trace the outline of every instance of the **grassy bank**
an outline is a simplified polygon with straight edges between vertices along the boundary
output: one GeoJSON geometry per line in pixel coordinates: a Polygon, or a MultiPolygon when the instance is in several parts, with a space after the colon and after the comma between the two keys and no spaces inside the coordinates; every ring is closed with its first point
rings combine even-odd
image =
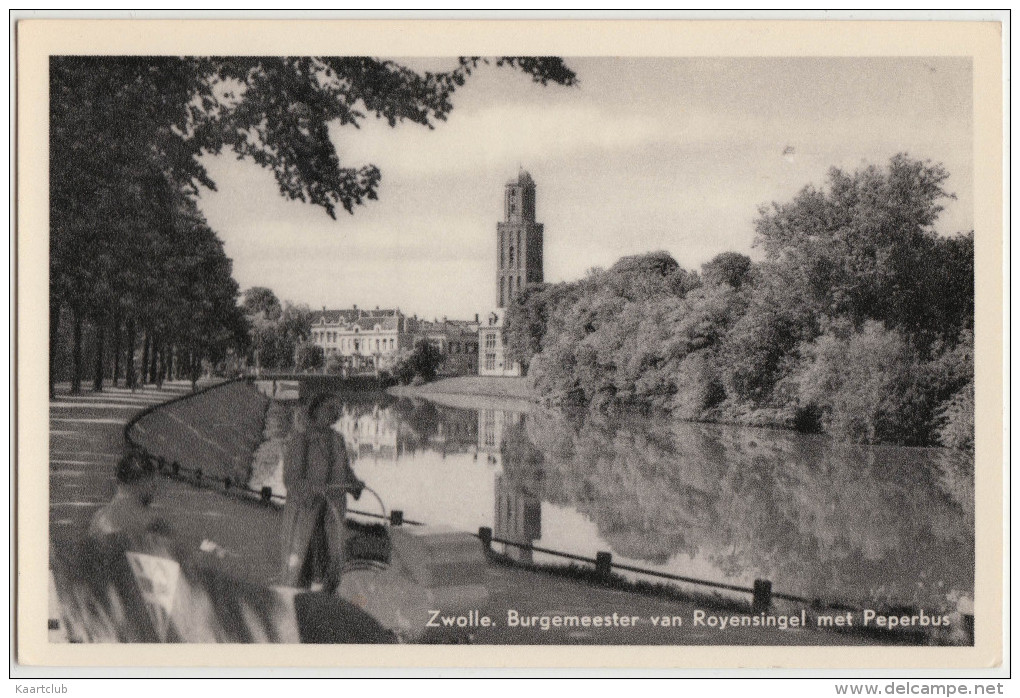
{"type": "Polygon", "coordinates": [[[142,417],[131,429],[131,436],[135,443],[152,454],[191,470],[200,469],[204,476],[220,479],[229,477],[236,482],[246,482],[253,454],[261,442],[268,400],[248,382],[240,381],[230,383],[162,405],[142,417]]]}
{"type": "Polygon", "coordinates": [[[418,386],[393,386],[386,391],[390,394],[398,397],[413,398],[425,398],[447,406],[468,409],[479,409],[492,408],[495,401],[501,409],[524,412],[530,411],[535,405],[538,399],[531,386],[530,379],[521,377],[461,376],[442,379],[418,386]]]}

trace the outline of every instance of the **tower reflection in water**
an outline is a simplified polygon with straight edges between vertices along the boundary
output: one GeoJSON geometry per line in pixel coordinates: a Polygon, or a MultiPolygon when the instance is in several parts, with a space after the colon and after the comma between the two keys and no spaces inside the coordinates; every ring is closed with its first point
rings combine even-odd
{"type": "MultiPolygon", "coordinates": [[[[512,436],[522,430],[525,417],[517,412],[503,410],[485,409],[479,411],[479,451],[484,452],[491,462],[498,463],[503,470],[494,479],[494,512],[493,519],[494,537],[530,546],[541,537],[541,501],[528,481],[527,470],[519,460],[520,451],[512,447],[512,436]]],[[[507,556],[521,562],[533,562],[533,555],[530,549],[504,545],[504,551],[507,556]]]]}

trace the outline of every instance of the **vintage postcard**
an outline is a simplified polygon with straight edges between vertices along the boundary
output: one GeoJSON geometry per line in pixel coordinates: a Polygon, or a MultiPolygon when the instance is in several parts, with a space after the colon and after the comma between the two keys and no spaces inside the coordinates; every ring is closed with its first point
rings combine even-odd
{"type": "Polygon", "coordinates": [[[17,659],[26,665],[782,668],[995,668],[1003,653],[1002,59],[1000,23],[973,21],[827,22],[309,21],[32,20],[18,24],[18,256],[17,659]]]}

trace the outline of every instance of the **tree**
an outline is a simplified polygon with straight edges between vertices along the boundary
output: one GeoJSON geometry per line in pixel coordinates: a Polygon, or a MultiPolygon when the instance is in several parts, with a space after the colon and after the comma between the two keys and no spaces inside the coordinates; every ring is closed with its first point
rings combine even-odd
{"type": "Polygon", "coordinates": [[[814,315],[848,319],[859,327],[867,320],[879,320],[891,328],[903,328],[912,339],[926,344],[938,338],[954,338],[967,323],[968,307],[972,316],[973,292],[967,279],[972,277],[972,241],[968,247],[967,239],[940,238],[933,229],[946,199],[956,198],[943,187],[949,174],[941,164],[912,159],[903,153],[892,157],[886,169],[870,166],[848,173],[836,168],[830,170],[827,191],[807,186],[791,202],[760,209],[755,244],[764,249],[767,260],[784,279],[786,295],[806,304],[814,315]],[[954,290],[947,297],[942,288],[948,280],[954,290]]]}
{"type": "Polygon", "coordinates": [[[295,369],[297,369],[298,358],[297,349],[306,344],[311,334],[311,323],[312,313],[308,306],[303,304],[294,304],[286,302],[281,313],[278,324],[278,330],[286,349],[290,349],[295,362],[295,369]]]}
{"type": "MultiPolygon", "coordinates": [[[[282,195],[321,206],[333,218],[338,206],[348,211],[375,197],[381,174],[376,166],[342,167],[328,131],[331,124],[356,127],[369,116],[384,120],[392,127],[407,121],[432,129],[452,111],[451,96],[486,59],[463,57],[450,71],[418,73],[395,62],[365,57],[175,57],[141,56],[123,57],[65,56],[51,60],[51,142],[61,166],[54,174],[58,188],[85,179],[90,172],[109,172],[125,160],[151,160],[174,181],[189,188],[215,186],[197,157],[229,150],[273,171],[282,195]],[[110,146],[110,151],[94,153],[99,159],[84,163],[76,154],[110,146]]],[[[577,76],[558,58],[501,57],[490,62],[522,71],[539,84],[575,85],[577,76]]]]}
{"type": "Polygon", "coordinates": [[[435,379],[444,357],[438,348],[428,341],[420,341],[411,352],[400,355],[394,363],[393,370],[393,376],[403,384],[410,383],[416,376],[425,382],[430,382],[435,379]]]}
{"type": "Polygon", "coordinates": [[[322,368],[325,362],[325,355],[322,347],[309,343],[303,343],[298,345],[295,353],[296,357],[296,369],[300,371],[310,371],[322,368]]]}
{"type": "Polygon", "coordinates": [[[246,315],[253,316],[261,315],[266,321],[277,321],[283,313],[282,305],[272,290],[265,287],[252,287],[244,292],[243,299],[241,306],[246,315]]]}
{"type": "Polygon", "coordinates": [[[752,268],[752,261],[748,256],[734,252],[723,252],[702,266],[702,276],[706,284],[713,285],[720,285],[725,284],[739,290],[745,282],[749,280],[752,268]]]}

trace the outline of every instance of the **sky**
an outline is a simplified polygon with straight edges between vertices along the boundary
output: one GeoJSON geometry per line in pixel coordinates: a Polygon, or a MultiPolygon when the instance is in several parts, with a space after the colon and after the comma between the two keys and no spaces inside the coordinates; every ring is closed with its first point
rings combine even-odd
{"type": "MultiPolygon", "coordinates": [[[[377,165],[383,171],[378,200],[332,219],[321,208],[283,199],[270,172],[226,154],[204,159],[218,190],[203,192],[200,205],[234,263],[234,276],[242,288],[269,286],[280,299],[320,307],[398,307],[407,314],[465,319],[489,310],[495,303],[496,225],[502,217],[503,186],[524,167],[537,185],[537,220],[545,225],[545,280],[555,282],[579,278],[592,266],[608,266],[624,255],[666,249],[683,267],[696,268],[723,250],[759,256],[752,243],[759,205],[788,201],[807,184],[823,186],[830,166],[850,170],[872,164],[883,166],[898,152],[943,163],[951,175],[945,186],[958,197],[948,202],[937,229],[944,235],[973,229],[973,141],[971,65],[967,58],[727,58],[721,59],[565,58],[579,76],[577,87],[541,86],[511,69],[483,68],[453,95],[453,113],[433,131],[411,123],[392,128],[371,118],[361,129],[333,128],[332,136],[343,166],[377,165]]],[[[440,59],[398,59],[417,69],[439,69],[453,62],[440,59]]]]}

